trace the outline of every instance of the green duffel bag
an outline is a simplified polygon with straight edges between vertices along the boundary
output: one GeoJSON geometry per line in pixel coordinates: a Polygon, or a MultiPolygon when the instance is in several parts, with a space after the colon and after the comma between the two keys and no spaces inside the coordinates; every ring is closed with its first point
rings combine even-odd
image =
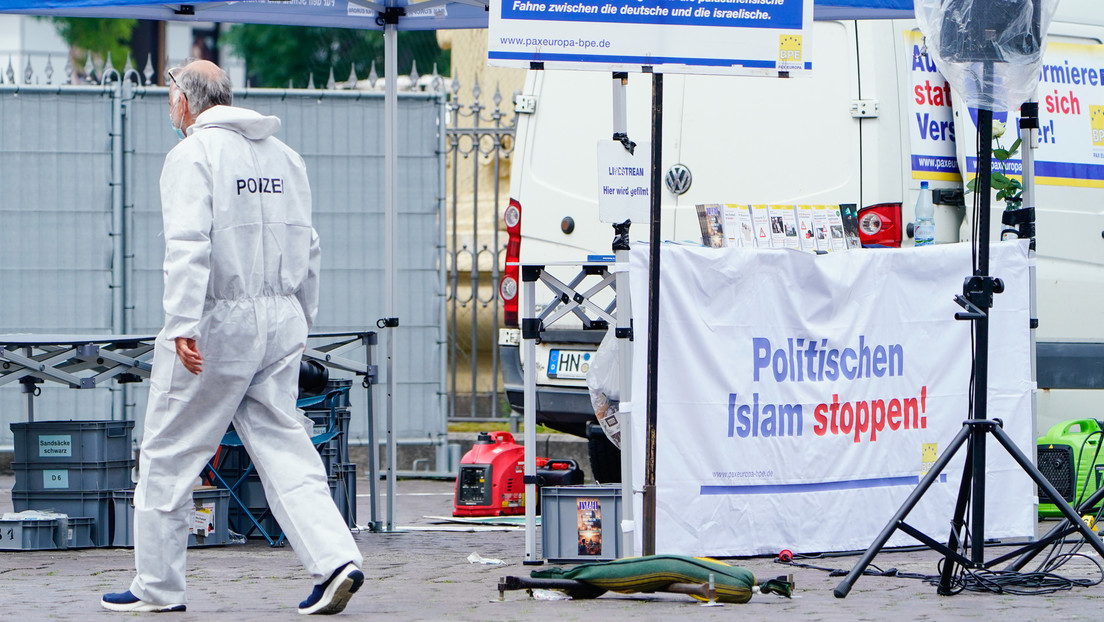
{"type": "MultiPolygon", "coordinates": [[[[718,602],[743,603],[749,601],[757,585],[761,593],[773,593],[788,597],[792,595],[793,583],[782,578],[769,580],[758,585],[752,572],[744,568],[730,565],[713,559],[671,555],[655,555],[579,565],[571,568],[552,568],[532,571],[531,577],[547,579],[569,579],[583,582],[592,589],[581,588],[564,590],[574,598],[594,598],[605,592],[632,593],[664,591],[670,584],[709,584],[711,574],[718,602]]],[[[701,601],[701,596],[691,595],[701,601]]]]}

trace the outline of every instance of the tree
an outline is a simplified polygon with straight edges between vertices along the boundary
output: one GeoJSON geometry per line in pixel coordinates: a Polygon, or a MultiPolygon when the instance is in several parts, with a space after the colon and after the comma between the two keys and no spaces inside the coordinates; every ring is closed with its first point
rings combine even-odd
{"type": "Polygon", "coordinates": [[[56,17],[51,18],[59,35],[70,47],[70,56],[74,66],[81,68],[89,51],[100,64],[105,61],[109,52],[111,54],[113,65],[118,69],[122,68],[130,51],[130,43],[133,31],[137,24],[136,19],[86,18],[56,17]]]}
{"type": "MultiPolygon", "coordinates": [[[[306,86],[312,74],[316,85],[322,86],[328,78],[332,66],[336,80],[344,80],[349,76],[351,64],[355,63],[358,78],[365,79],[373,61],[382,76],[384,57],[382,32],[350,29],[243,24],[232,27],[219,39],[246,60],[249,84],[255,87],[286,87],[290,82],[299,87],[306,86]]],[[[398,44],[399,53],[398,66],[400,73],[409,73],[413,61],[417,62],[418,72],[424,74],[430,72],[435,62],[441,74],[448,74],[449,55],[440,49],[433,31],[399,33],[398,44]]]]}

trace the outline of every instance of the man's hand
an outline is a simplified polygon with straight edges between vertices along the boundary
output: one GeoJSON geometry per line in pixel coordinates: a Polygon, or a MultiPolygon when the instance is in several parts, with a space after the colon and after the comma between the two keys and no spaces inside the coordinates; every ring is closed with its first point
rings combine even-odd
{"type": "Polygon", "coordinates": [[[194,374],[199,374],[202,370],[203,359],[200,353],[195,339],[179,337],[175,339],[176,352],[179,358],[187,370],[194,374]]]}

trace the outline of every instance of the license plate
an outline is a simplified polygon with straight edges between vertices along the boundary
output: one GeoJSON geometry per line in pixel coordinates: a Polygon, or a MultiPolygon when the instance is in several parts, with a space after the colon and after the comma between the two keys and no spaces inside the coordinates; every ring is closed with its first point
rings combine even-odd
{"type": "Polygon", "coordinates": [[[556,349],[550,350],[547,375],[551,378],[568,379],[585,379],[589,368],[593,353],[588,351],[556,349]]]}

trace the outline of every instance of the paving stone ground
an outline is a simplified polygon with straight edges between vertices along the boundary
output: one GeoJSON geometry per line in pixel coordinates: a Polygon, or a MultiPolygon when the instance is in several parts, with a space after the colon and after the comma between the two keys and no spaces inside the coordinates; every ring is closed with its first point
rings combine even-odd
{"type": "MultiPolygon", "coordinates": [[[[1014,621],[1025,620],[1071,621],[1104,619],[1104,584],[1046,595],[1023,596],[969,593],[946,597],[937,595],[934,587],[914,578],[861,576],[846,599],[836,599],[832,592],[842,578],[821,570],[787,567],[765,557],[728,560],[766,578],[793,573],[797,588],[792,599],[756,594],[748,604],[709,607],[680,595],[607,595],[591,600],[537,600],[522,591],[508,592],[500,602],[497,586],[500,576],[527,576],[534,566],[526,565],[524,531],[457,532],[436,530],[433,517],[452,513],[452,481],[404,480],[396,482],[394,533],[360,532],[354,537],[365,558],[366,583],[342,615],[358,620],[510,622],[517,620],[609,622],[615,621],[706,620],[912,621],[965,619],[1014,621]],[[473,564],[466,559],[472,553],[506,562],[502,565],[473,564]]],[[[125,589],[133,575],[132,550],[112,548],[37,552],[0,552],[0,621],[131,619],[139,614],[110,613],[99,608],[100,593],[125,589]]],[[[311,584],[290,548],[273,549],[258,539],[246,544],[188,550],[189,605],[186,613],[165,615],[169,620],[297,620],[296,604],[310,592],[311,584]]],[[[877,567],[927,575],[937,574],[938,554],[928,551],[883,551],[873,560],[877,567]]],[[[1060,569],[1069,578],[1100,578],[1094,563],[1081,559],[1060,569]]],[[[0,476],[0,513],[11,511],[12,476],[0,476]]],[[[813,565],[850,570],[857,556],[810,560],[813,565]]],[[[363,523],[370,515],[369,497],[360,495],[358,513],[363,523]]],[[[385,519],[385,505],[376,514],[385,519]]],[[[363,479],[357,489],[368,490],[363,479]]],[[[1041,523],[1045,532],[1053,523],[1041,523]]]]}

